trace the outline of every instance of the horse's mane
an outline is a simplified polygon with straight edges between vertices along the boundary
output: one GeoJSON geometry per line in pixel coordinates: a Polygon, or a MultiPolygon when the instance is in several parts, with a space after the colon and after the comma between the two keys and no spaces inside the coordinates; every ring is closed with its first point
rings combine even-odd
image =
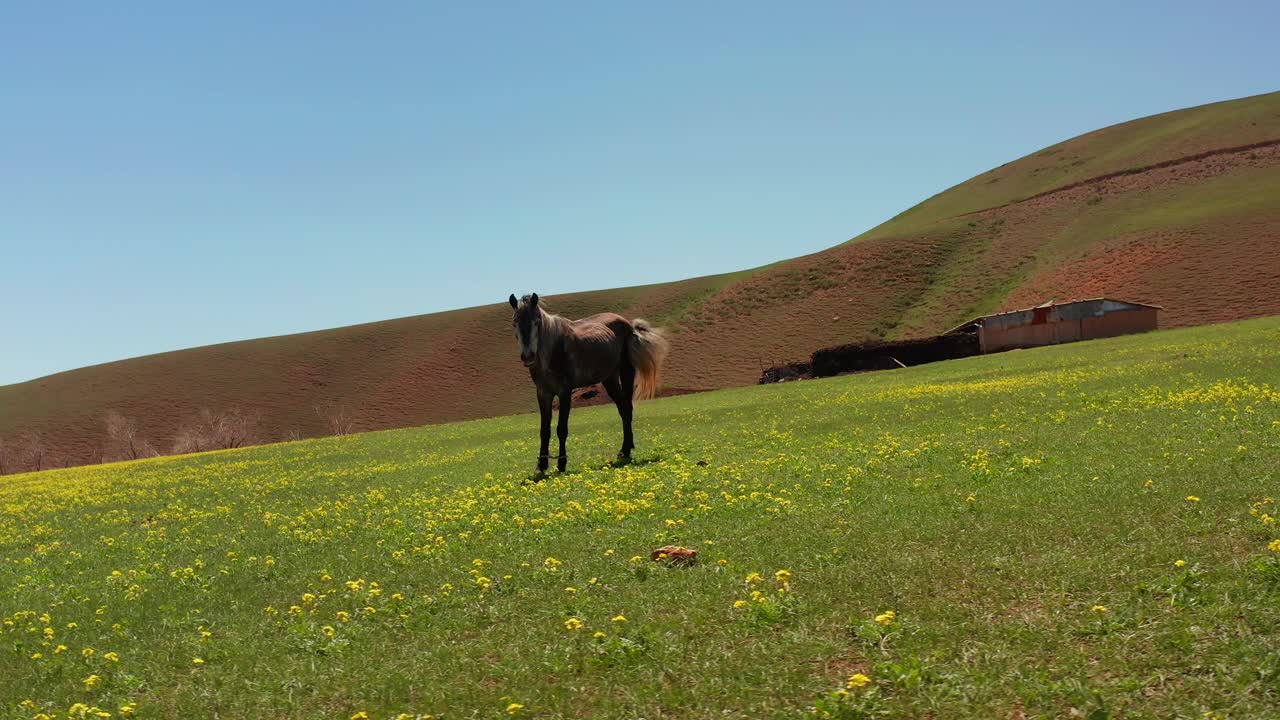
{"type": "Polygon", "coordinates": [[[562,316],[549,312],[539,304],[538,310],[541,314],[542,336],[541,342],[552,348],[561,338],[569,332],[570,320],[562,316]]]}

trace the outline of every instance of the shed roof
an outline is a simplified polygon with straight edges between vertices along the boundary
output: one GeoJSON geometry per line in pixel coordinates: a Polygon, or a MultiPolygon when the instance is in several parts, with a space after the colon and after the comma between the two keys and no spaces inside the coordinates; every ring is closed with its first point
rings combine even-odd
{"type": "Polygon", "coordinates": [[[1164,310],[1161,306],[1106,297],[1098,297],[1096,298],[1076,299],[1060,302],[1050,300],[1033,307],[1005,311],[979,316],[945,331],[944,335],[954,333],[988,318],[1026,312],[1036,309],[1057,306],[1064,306],[1082,303],[1107,301],[1139,308],[1147,308],[1159,310],[1164,310]]]}

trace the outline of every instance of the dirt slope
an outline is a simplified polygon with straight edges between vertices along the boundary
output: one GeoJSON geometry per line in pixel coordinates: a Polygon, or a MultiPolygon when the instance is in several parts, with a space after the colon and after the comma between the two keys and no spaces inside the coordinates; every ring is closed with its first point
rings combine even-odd
{"type": "MultiPolygon", "coordinates": [[[[1091,132],[986,172],[927,200],[863,235],[829,250],[748,272],[547,298],[550,307],[573,317],[608,309],[661,322],[674,334],[667,384],[672,392],[753,383],[764,365],[805,356],[819,346],[874,337],[896,338],[935,333],[979,313],[1061,299],[1106,295],[1163,305],[1162,326],[1173,327],[1280,313],[1280,92],[1157,115],[1091,132]]],[[[201,409],[238,406],[260,410],[264,434],[272,439],[325,432],[315,406],[340,402],[352,410],[359,431],[529,411],[534,407],[527,378],[512,351],[505,303],[323,331],[210,346],[89,367],[0,388],[0,439],[36,431],[56,463],[96,462],[103,456],[102,417],[111,408],[138,419],[144,435],[167,451],[176,429],[201,409]]]]}

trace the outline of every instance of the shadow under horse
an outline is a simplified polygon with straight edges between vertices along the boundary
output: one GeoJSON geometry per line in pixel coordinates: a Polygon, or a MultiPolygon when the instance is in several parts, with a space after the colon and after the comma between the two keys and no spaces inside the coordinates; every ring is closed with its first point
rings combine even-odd
{"type": "Polygon", "coordinates": [[[523,364],[528,368],[536,389],[541,418],[540,451],[537,462],[537,473],[545,473],[549,464],[550,430],[554,399],[559,399],[557,470],[564,472],[567,462],[565,447],[573,390],[601,383],[617,407],[623,424],[623,443],[618,455],[618,461],[629,461],[634,445],[632,418],[634,401],[652,398],[657,390],[661,371],[669,346],[664,334],[641,319],[629,320],[613,313],[602,313],[574,321],[548,312],[540,304],[538,295],[534,293],[518,299],[513,293],[508,300],[514,311],[512,324],[523,364]]]}

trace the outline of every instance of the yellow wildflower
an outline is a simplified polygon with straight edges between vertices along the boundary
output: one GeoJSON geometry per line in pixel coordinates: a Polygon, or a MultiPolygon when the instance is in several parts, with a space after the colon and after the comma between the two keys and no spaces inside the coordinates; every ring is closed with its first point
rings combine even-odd
{"type": "Polygon", "coordinates": [[[119,655],[115,652],[106,652],[103,657],[110,662],[119,662],[119,655]]]}
{"type": "Polygon", "coordinates": [[[203,665],[205,662],[202,658],[198,657],[194,657],[193,656],[192,661],[194,665],[203,665]]]}
{"type": "Polygon", "coordinates": [[[1092,607],[1092,611],[1100,615],[1105,614],[1109,610],[1104,606],[1099,604],[1092,607]]]}
{"type": "Polygon", "coordinates": [[[866,675],[862,673],[857,673],[849,677],[846,686],[849,689],[857,689],[865,686],[871,682],[871,679],[866,675]]]}
{"type": "Polygon", "coordinates": [[[1190,503],[1196,503],[1200,502],[1200,498],[1198,496],[1190,495],[1185,498],[1185,500],[1190,503]]]}
{"type": "Polygon", "coordinates": [[[85,690],[90,690],[97,686],[102,678],[96,674],[91,674],[83,680],[85,690]]]}
{"type": "Polygon", "coordinates": [[[874,617],[874,623],[883,627],[887,627],[893,624],[896,618],[896,613],[892,610],[886,610],[886,611],[874,617]]]}
{"type": "Polygon", "coordinates": [[[618,624],[625,623],[627,620],[624,615],[618,614],[611,619],[612,622],[618,624]]]}
{"type": "Polygon", "coordinates": [[[570,631],[576,631],[583,627],[583,622],[579,619],[575,617],[572,617],[565,620],[564,623],[565,628],[570,631]]]}
{"type": "Polygon", "coordinates": [[[1186,562],[1180,559],[1174,562],[1174,566],[1177,568],[1181,568],[1185,566],[1186,562]]]}
{"type": "Polygon", "coordinates": [[[506,713],[511,716],[516,716],[526,707],[522,704],[513,702],[508,705],[506,709],[506,713]]]}
{"type": "Polygon", "coordinates": [[[781,569],[775,572],[775,578],[778,582],[785,583],[792,577],[792,573],[788,570],[784,569],[781,569]]]}

